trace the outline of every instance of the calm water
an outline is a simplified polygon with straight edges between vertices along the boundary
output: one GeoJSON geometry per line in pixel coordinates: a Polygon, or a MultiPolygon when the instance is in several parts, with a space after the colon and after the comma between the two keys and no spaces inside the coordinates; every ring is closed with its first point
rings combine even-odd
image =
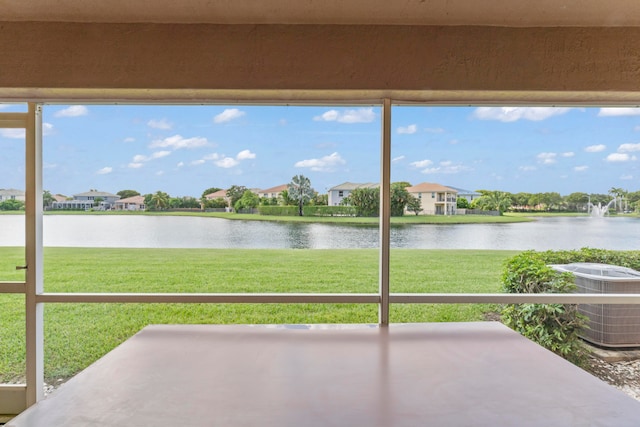
{"type": "MultiPolygon", "coordinates": [[[[306,248],[321,249],[344,248],[378,248],[379,234],[376,226],[347,226],[324,224],[285,224],[255,221],[231,221],[213,218],[154,216],[116,216],[46,215],[44,219],[44,246],[83,247],[226,248],[306,248]]],[[[626,250],[640,250],[640,218],[627,218],[556,217],[541,218],[534,222],[510,224],[420,225],[392,226],[391,243],[393,248],[493,249],[524,250],[571,249],[585,247],[626,250]]],[[[24,215],[0,215],[0,246],[20,246],[24,244],[24,215]]]]}

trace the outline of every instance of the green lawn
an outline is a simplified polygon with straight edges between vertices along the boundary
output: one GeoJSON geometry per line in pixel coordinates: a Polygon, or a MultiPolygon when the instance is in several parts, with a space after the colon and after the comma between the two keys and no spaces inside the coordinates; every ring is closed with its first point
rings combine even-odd
{"type": "MultiPolygon", "coordinates": [[[[206,212],[196,211],[192,212],[140,211],[71,211],[58,210],[44,212],[45,215],[146,215],[193,216],[219,218],[231,220],[240,220],[286,222],[319,223],[352,224],[367,224],[374,225],[379,223],[378,217],[347,217],[293,216],[274,216],[254,214],[243,214],[220,212],[206,212]]],[[[461,224],[494,223],[507,223],[528,222],[533,220],[525,215],[513,215],[508,213],[501,216],[479,215],[407,215],[400,217],[391,217],[391,223],[400,225],[405,224],[461,224]]],[[[6,211],[15,214],[24,214],[24,212],[6,211]]]]}
{"type": "MultiPolygon", "coordinates": [[[[45,248],[45,292],[338,292],[375,293],[378,287],[378,250],[268,250],[45,248]]],[[[377,323],[377,305],[335,304],[256,305],[248,304],[46,304],[45,309],[45,375],[49,381],[73,375],[148,324],[207,323],[215,324],[377,323]]],[[[391,252],[391,292],[496,292],[500,291],[499,278],[505,259],[518,253],[510,251],[415,250],[396,249],[391,252]]],[[[0,382],[21,381],[24,375],[24,296],[0,294],[0,382]]],[[[485,312],[495,308],[487,305],[435,305],[414,304],[391,306],[391,322],[461,321],[481,320],[485,312]]],[[[0,248],[0,280],[22,280],[24,272],[14,270],[24,257],[22,248],[0,248]]]]}

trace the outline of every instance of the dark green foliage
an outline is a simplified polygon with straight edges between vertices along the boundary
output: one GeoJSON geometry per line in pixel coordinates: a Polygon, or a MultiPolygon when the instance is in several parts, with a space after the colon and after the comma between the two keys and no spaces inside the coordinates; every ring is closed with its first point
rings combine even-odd
{"type": "Polygon", "coordinates": [[[115,193],[118,195],[123,199],[140,195],[141,194],[137,191],[133,190],[122,190],[115,193]]]}
{"type": "Polygon", "coordinates": [[[212,200],[207,200],[204,204],[205,209],[223,209],[227,207],[228,206],[227,202],[224,198],[218,197],[220,198],[210,199],[212,200]]]}
{"type": "Polygon", "coordinates": [[[297,216],[298,212],[298,206],[259,206],[258,211],[260,215],[281,216],[297,216]]]}
{"type": "MultiPolygon", "coordinates": [[[[591,262],[617,265],[640,270],[640,251],[613,251],[600,249],[584,248],[580,250],[566,251],[548,251],[542,252],[526,251],[508,260],[502,276],[502,284],[505,291],[511,293],[571,293],[575,288],[572,273],[559,273],[552,269],[548,264],[563,264],[575,262],[591,262]]],[[[585,353],[578,335],[579,331],[586,326],[587,317],[578,314],[577,305],[547,304],[520,304],[518,305],[506,305],[502,312],[502,318],[505,324],[527,337],[574,363],[579,364],[584,360],[585,353]]]]}
{"type": "Polygon", "coordinates": [[[228,189],[226,191],[226,195],[229,200],[230,200],[229,205],[232,207],[234,207],[236,203],[243,195],[247,188],[244,186],[233,185],[228,189]]]}
{"type": "Polygon", "coordinates": [[[468,209],[470,208],[470,204],[468,200],[466,198],[462,197],[458,197],[456,201],[456,207],[460,209],[468,209]]]}
{"type": "Polygon", "coordinates": [[[403,216],[405,208],[412,199],[414,198],[406,189],[405,183],[392,183],[390,189],[390,208],[391,216],[403,216]]]}
{"type": "Polygon", "coordinates": [[[258,195],[254,193],[250,190],[246,190],[243,194],[241,198],[235,203],[234,208],[237,212],[242,210],[246,210],[256,208],[259,204],[259,199],[258,195]]]}
{"type": "Polygon", "coordinates": [[[357,216],[366,217],[371,217],[378,216],[379,214],[380,203],[379,188],[357,188],[350,193],[349,197],[344,199],[349,201],[347,203],[355,207],[357,216]]]}
{"type": "Polygon", "coordinates": [[[4,201],[0,202],[0,210],[4,211],[17,210],[24,210],[24,202],[17,200],[13,199],[9,199],[4,201]]]}
{"type": "Polygon", "coordinates": [[[356,211],[355,207],[351,206],[306,206],[303,208],[304,216],[322,216],[326,217],[341,216],[356,216],[356,211]]]}

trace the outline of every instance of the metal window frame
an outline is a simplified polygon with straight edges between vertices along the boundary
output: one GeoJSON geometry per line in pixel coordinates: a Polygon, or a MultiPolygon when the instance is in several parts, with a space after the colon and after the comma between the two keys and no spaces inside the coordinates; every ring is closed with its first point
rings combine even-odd
{"type": "Polygon", "coordinates": [[[159,293],[45,293],[43,288],[42,165],[42,103],[28,102],[28,113],[0,113],[0,128],[25,128],[26,171],[25,232],[26,280],[22,282],[0,282],[0,293],[24,294],[26,311],[26,384],[0,384],[0,413],[13,414],[18,413],[42,399],[43,395],[44,373],[43,307],[45,303],[285,303],[342,303],[379,304],[378,324],[382,327],[389,325],[389,305],[394,304],[406,304],[539,303],[575,304],[584,303],[623,304],[640,304],[640,294],[469,294],[465,293],[439,294],[390,293],[389,269],[390,255],[390,182],[391,160],[391,115],[393,103],[392,98],[385,98],[379,103],[366,103],[380,106],[382,110],[381,124],[382,128],[380,170],[380,216],[379,291],[375,294],[264,293],[159,293]]]}

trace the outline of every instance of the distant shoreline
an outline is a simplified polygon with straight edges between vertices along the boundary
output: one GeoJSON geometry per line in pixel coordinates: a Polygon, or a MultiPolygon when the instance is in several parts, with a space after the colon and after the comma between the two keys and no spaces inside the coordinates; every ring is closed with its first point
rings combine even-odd
{"type": "MultiPolygon", "coordinates": [[[[81,211],[59,210],[44,211],[44,215],[133,215],[156,216],[187,216],[217,218],[229,220],[260,221],[300,223],[315,223],[349,225],[378,225],[378,217],[353,217],[287,216],[274,216],[254,214],[243,214],[220,212],[208,212],[196,211],[192,212],[176,211],[81,211]]],[[[391,217],[392,225],[437,224],[449,225],[456,224],[486,224],[515,223],[535,221],[534,214],[529,215],[521,214],[506,214],[501,216],[479,215],[407,215],[400,217],[391,217]]],[[[1,211],[0,215],[23,215],[24,211],[1,211]]],[[[582,214],[564,214],[558,216],[573,216],[582,214]]]]}

